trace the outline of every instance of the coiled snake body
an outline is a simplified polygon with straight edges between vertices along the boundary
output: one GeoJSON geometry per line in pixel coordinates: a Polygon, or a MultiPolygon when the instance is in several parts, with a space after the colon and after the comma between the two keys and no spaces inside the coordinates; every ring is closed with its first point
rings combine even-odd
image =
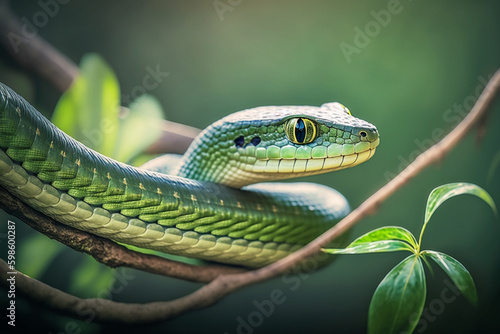
{"type": "MultiPolygon", "coordinates": [[[[21,97],[4,85],[0,83],[0,184],[30,206],[64,224],[123,243],[185,256],[251,267],[259,267],[275,261],[300,248],[336,223],[349,212],[348,202],[340,193],[328,187],[310,183],[252,183],[321,173],[351,167],[370,159],[379,143],[378,132],[374,126],[350,115],[348,109],[338,103],[329,103],[319,107],[300,106],[262,107],[236,112],[212,124],[197,137],[174,169],[174,176],[134,167],[115,161],[88,148],[60,131],[21,97]]],[[[143,167],[162,171],[157,167],[164,157],[143,167]]]]}

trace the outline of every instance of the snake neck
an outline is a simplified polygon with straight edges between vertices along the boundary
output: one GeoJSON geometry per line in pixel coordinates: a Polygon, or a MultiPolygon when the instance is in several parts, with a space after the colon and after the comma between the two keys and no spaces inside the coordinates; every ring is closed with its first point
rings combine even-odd
{"type": "Polygon", "coordinates": [[[255,167],[257,160],[255,157],[256,146],[250,142],[253,135],[244,130],[242,132],[247,143],[242,147],[236,147],[233,138],[240,136],[240,132],[229,131],[223,122],[216,122],[203,131],[193,142],[186,152],[176,163],[176,167],[170,169],[172,175],[202,181],[215,183],[238,189],[248,185],[267,181],[284,179],[287,175],[281,174],[282,175],[266,173],[262,170],[256,172],[255,167]]]}
{"type": "MultiPolygon", "coordinates": [[[[235,173],[230,171],[236,167],[235,161],[227,154],[223,153],[228,149],[233,149],[227,147],[227,140],[220,140],[221,136],[227,137],[227,134],[222,133],[219,125],[212,125],[206,129],[195,139],[186,152],[176,163],[175,167],[171,169],[171,174],[186,178],[228,185],[239,189],[243,184],[230,181],[231,175],[235,173]]],[[[248,179],[244,184],[256,183],[248,179]]]]}

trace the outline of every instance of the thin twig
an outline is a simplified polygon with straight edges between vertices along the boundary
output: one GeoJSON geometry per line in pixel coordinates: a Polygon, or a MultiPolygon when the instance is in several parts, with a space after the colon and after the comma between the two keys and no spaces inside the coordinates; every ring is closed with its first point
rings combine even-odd
{"type": "MultiPolygon", "coordinates": [[[[127,304],[99,299],[80,299],[50,287],[42,283],[20,274],[16,282],[18,289],[32,298],[62,312],[78,318],[79,310],[90,309],[94,311],[96,320],[106,322],[137,323],[150,323],[166,320],[195,309],[206,307],[216,302],[237,289],[269,279],[282,273],[296,265],[306,258],[320,252],[321,248],[352,227],[363,218],[375,210],[389,197],[406,184],[424,169],[432,164],[440,161],[471,129],[486,113],[500,87],[500,70],[495,73],[471,111],[445,138],[421,154],[406,168],[392,180],[370,197],[340,222],[300,250],[268,266],[255,270],[237,274],[221,275],[206,285],[194,292],[181,298],[172,301],[141,304],[127,304]]],[[[6,284],[6,264],[1,262],[2,270],[2,283],[6,284]]]]}
{"type": "Polygon", "coordinates": [[[36,230],[78,251],[88,253],[98,261],[112,268],[121,267],[127,267],[151,273],[195,282],[206,283],[211,281],[220,275],[246,271],[246,269],[221,265],[215,265],[198,266],[175,261],[153,255],[145,254],[130,250],[112,241],[59,223],[35,210],[12,195],[4,188],[0,186],[0,208],[17,217],[36,230]]]}

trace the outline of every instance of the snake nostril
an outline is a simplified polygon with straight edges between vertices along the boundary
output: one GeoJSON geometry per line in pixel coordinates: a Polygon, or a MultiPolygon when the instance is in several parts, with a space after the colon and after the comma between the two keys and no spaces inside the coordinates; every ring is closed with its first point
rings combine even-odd
{"type": "MultiPolygon", "coordinates": [[[[378,131],[374,128],[363,128],[357,130],[357,134],[362,141],[373,142],[377,140],[379,136],[378,133],[378,131]]],[[[353,133],[356,134],[356,132],[353,133]]]]}
{"type": "Polygon", "coordinates": [[[261,138],[257,136],[251,139],[251,144],[255,146],[256,146],[261,142],[261,138]]]}
{"type": "Polygon", "coordinates": [[[244,145],[244,141],[245,141],[243,136],[240,136],[234,140],[236,147],[243,147],[244,145]]]}

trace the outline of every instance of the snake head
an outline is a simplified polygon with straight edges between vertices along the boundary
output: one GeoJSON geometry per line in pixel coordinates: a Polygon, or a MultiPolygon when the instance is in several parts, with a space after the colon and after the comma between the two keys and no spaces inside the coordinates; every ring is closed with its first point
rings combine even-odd
{"type": "Polygon", "coordinates": [[[351,115],[350,110],[338,102],[331,102],[318,107],[306,106],[270,106],[253,108],[234,113],[212,124],[199,135],[185,154],[178,173],[181,176],[220,183],[234,187],[239,187],[258,182],[318,174],[342,169],[354,166],[366,161],[372,157],[379,142],[379,135],[375,126],[351,115]]]}

